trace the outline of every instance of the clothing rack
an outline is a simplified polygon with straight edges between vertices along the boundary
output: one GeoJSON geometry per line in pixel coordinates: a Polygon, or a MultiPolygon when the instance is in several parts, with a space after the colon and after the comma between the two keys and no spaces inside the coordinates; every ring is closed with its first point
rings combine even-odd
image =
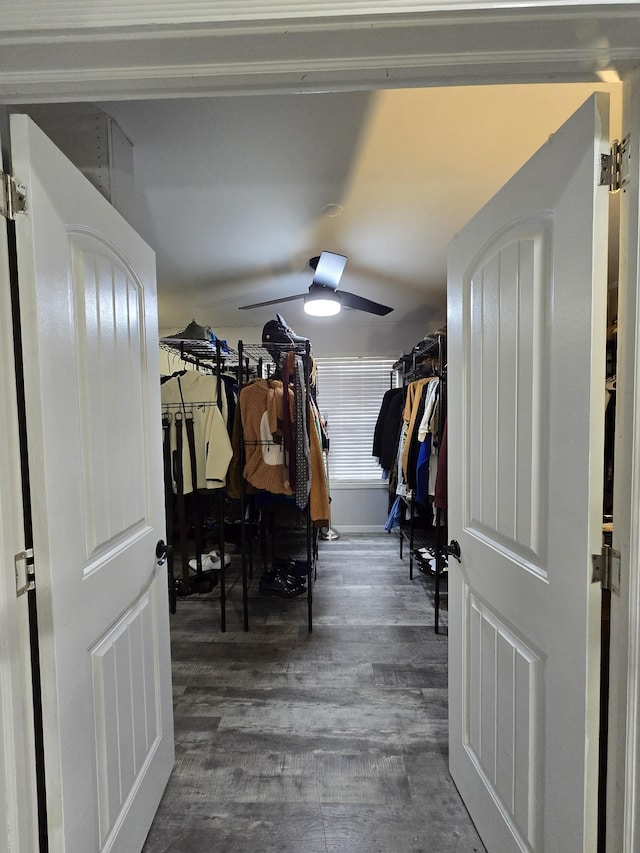
{"type": "MultiPolygon", "coordinates": [[[[408,535],[409,555],[409,578],[413,580],[416,561],[422,573],[434,577],[434,610],[435,632],[440,633],[441,606],[446,593],[444,588],[449,556],[455,556],[447,545],[447,524],[446,507],[436,507],[433,519],[433,536],[427,537],[416,527],[416,499],[413,491],[405,491],[400,497],[403,505],[409,513],[409,531],[408,535]],[[427,564],[434,563],[434,571],[424,570],[421,560],[417,558],[421,545],[427,549],[431,556],[427,564]]],[[[439,396],[437,433],[441,444],[445,433],[447,406],[446,331],[440,331],[427,336],[414,347],[410,353],[401,356],[392,368],[399,377],[401,386],[406,388],[414,381],[430,377],[437,377],[439,381],[437,392],[439,396]]],[[[403,545],[406,535],[403,527],[406,511],[402,509],[399,520],[399,541],[400,557],[403,558],[403,545]]]]}
{"type": "MultiPolygon", "coordinates": [[[[281,378],[282,360],[291,351],[301,358],[304,374],[304,386],[305,390],[304,409],[306,413],[306,439],[309,446],[311,441],[310,399],[311,353],[310,343],[268,344],[268,349],[263,345],[246,343],[238,341],[238,381],[240,397],[246,384],[254,374],[259,378],[281,378]]],[[[253,577],[253,548],[249,532],[253,526],[255,498],[248,493],[245,477],[246,451],[248,446],[261,443],[246,441],[242,424],[239,397],[238,411],[241,433],[239,450],[240,456],[240,497],[243,610],[244,631],[249,631],[249,587],[253,577]]],[[[312,587],[316,569],[317,541],[313,535],[310,508],[311,498],[308,494],[304,514],[306,561],[294,561],[296,566],[300,566],[306,575],[306,594],[308,631],[313,631],[313,594],[312,587]]],[[[266,532],[263,512],[260,519],[260,532],[263,562],[266,567],[266,532]]]]}
{"type": "Polygon", "coordinates": [[[221,369],[222,364],[233,368],[238,363],[238,353],[219,339],[212,341],[174,338],[167,336],[160,338],[160,347],[177,355],[180,359],[197,367],[210,370],[215,369],[221,369]]]}
{"type": "MultiPolygon", "coordinates": [[[[217,379],[216,400],[162,402],[165,490],[165,504],[167,539],[169,548],[168,575],[170,612],[176,612],[179,585],[182,595],[211,591],[216,577],[206,578],[202,568],[203,546],[203,526],[202,503],[205,494],[197,487],[197,478],[192,484],[196,570],[194,575],[190,573],[185,494],[183,490],[182,471],[182,448],[177,452],[178,464],[172,469],[169,433],[173,419],[181,442],[184,438],[182,427],[186,427],[187,439],[190,443],[191,475],[196,471],[195,451],[193,447],[193,412],[215,406],[223,413],[223,371],[229,369],[229,361],[237,361],[237,355],[218,339],[214,342],[166,337],[160,339],[160,347],[174,355],[178,361],[193,365],[200,371],[215,375],[217,379]],[[181,577],[176,578],[174,572],[175,547],[174,524],[174,511],[177,515],[178,540],[182,565],[181,577]],[[176,476],[176,494],[173,489],[172,478],[174,471],[176,476]]],[[[225,524],[225,488],[220,487],[206,491],[215,493],[219,542],[220,566],[217,579],[220,587],[220,627],[222,632],[226,631],[226,565],[224,528],[225,524]]],[[[177,369],[168,379],[184,375],[186,371],[177,369]]]]}
{"type": "MultiPolygon", "coordinates": [[[[436,506],[436,538],[435,542],[436,558],[435,590],[434,603],[435,617],[434,615],[435,632],[439,634],[440,618],[440,611],[442,591],[441,587],[444,570],[447,566],[449,556],[459,559],[449,547],[447,543],[448,538],[447,509],[436,506]]],[[[440,398],[439,421],[440,451],[446,438],[447,400],[447,362],[446,335],[439,335],[438,350],[440,368],[440,398]]],[[[446,458],[440,462],[446,464],[446,458]]]]}

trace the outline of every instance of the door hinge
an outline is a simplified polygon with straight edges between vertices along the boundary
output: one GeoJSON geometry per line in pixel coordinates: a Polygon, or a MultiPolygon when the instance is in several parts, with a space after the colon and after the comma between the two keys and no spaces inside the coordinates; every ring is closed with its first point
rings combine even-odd
{"type": "Polygon", "coordinates": [[[613,142],[609,154],[602,154],[600,162],[600,178],[599,182],[600,186],[608,186],[611,192],[616,192],[623,188],[629,183],[630,175],[630,138],[628,134],[621,142],[617,140],[613,142]]]}
{"type": "Polygon", "coordinates": [[[3,172],[0,172],[0,214],[5,218],[10,220],[14,219],[16,214],[24,212],[26,207],[26,186],[16,183],[15,179],[3,172]]]}
{"type": "Polygon", "coordinates": [[[621,559],[620,552],[607,545],[604,545],[601,553],[592,555],[592,565],[593,569],[592,580],[593,583],[600,582],[603,589],[608,590],[617,595],[620,595],[621,573],[621,559]]]}
{"type": "Polygon", "coordinates": [[[18,597],[27,592],[35,589],[35,562],[33,549],[30,548],[16,554],[14,558],[16,585],[16,593],[18,597]]]}

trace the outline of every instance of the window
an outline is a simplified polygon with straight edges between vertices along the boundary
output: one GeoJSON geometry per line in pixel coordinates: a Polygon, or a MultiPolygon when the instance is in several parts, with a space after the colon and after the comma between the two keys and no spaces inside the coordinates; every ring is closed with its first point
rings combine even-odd
{"type": "Polygon", "coordinates": [[[329,463],[330,482],[332,487],[341,484],[382,483],[382,471],[376,458],[372,456],[373,434],[384,394],[391,386],[390,381],[393,358],[359,357],[320,358],[316,358],[318,399],[319,409],[327,423],[330,442],[329,463]]]}

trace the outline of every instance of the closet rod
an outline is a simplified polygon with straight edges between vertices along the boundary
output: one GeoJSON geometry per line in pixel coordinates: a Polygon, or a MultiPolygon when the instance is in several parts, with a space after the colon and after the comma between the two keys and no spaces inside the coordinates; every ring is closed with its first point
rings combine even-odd
{"type": "Polygon", "coordinates": [[[190,401],[183,403],[161,403],[163,411],[177,410],[179,411],[186,410],[190,410],[195,407],[200,408],[207,407],[218,406],[218,402],[213,400],[205,400],[203,401],[190,401]]]}

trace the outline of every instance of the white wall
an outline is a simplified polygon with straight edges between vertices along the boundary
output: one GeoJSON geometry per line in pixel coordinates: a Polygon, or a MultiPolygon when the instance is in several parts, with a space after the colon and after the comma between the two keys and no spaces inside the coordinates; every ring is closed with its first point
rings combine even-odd
{"type": "Polygon", "coordinates": [[[341,532],[347,533],[360,532],[382,532],[388,517],[388,490],[385,484],[375,487],[361,488],[345,486],[331,488],[331,526],[341,532]]]}

